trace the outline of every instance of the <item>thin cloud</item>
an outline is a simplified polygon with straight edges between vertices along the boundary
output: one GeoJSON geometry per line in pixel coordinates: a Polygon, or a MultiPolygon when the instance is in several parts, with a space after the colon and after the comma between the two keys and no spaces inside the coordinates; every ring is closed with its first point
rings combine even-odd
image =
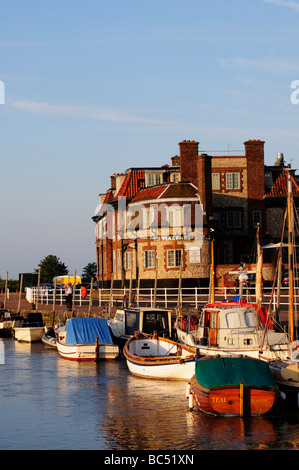
{"type": "Polygon", "coordinates": [[[298,12],[299,12],[299,3],[293,1],[277,0],[261,0],[265,3],[273,4],[276,5],[286,7],[293,9],[298,12]]]}
{"type": "Polygon", "coordinates": [[[41,115],[54,116],[69,116],[79,118],[93,119],[99,121],[105,121],[124,124],[139,124],[162,125],[173,125],[177,123],[144,117],[133,114],[132,110],[128,110],[81,106],[74,106],[51,104],[44,102],[40,102],[25,100],[17,101],[10,102],[12,106],[25,112],[27,112],[41,115]]]}
{"type": "Polygon", "coordinates": [[[242,69],[243,68],[258,68],[270,72],[287,72],[292,71],[296,72],[299,71],[299,66],[298,62],[294,59],[290,60],[285,60],[274,58],[249,59],[245,58],[231,58],[229,59],[220,59],[219,64],[224,67],[230,67],[242,69]]]}

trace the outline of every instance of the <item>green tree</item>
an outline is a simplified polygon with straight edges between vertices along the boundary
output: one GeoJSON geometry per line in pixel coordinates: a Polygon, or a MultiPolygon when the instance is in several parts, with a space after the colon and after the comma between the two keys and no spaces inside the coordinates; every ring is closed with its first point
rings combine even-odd
{"type": "Polygon", "coordinates": [[[90,282],[92,277],[95,280],[97,272],[97,264],[94,262],[90,263],[89,263],[83,268],[82,275],[82,282],[90,282]]]}
{"type": "MultiPolygon", "coordinates": [[[[69,272],[67,266],[62,262],[61,262],[59,258],[54,255],[47,255],[44,259],[40,261],[41,270],[40,283],[53,283],[53,277],[61,275],[67,275],[69,272]]],[[[38,272],[38,269],[35,269],[35,272],[38,272]]]]}

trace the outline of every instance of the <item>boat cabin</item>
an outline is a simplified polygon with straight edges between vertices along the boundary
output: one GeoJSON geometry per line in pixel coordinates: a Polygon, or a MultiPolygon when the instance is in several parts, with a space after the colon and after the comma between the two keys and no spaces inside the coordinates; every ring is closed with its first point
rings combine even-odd
{"type": "Polygon", "coordinates": [[[212,346],[221,346],[236,347],[239,340],[239,336],[242,335],[242,347],[249,345],[254,347],[254,332],[259,323],[256,312],[254,308],[240,308],[228,307],[219,309],[212,308],[203,310],[199,323],[198,332],[203,344],[209,343],[212,346]]]}
{"type": "Polygon", "coordinates": [[[135,331],[151,334],[155,331],[157,331],[158,336],[167,337],[172,337],[171,311],[157,308],[133,308],[131,309],[121,309],[117,310],[114,320],[107,321],[110,327],[112,332],[115,337],[128,338],[134,335],[135,331]]]}
{"type": "MultiPolygon", "coordinates": [[[[212,348],[219,350],[246,350],[259,348],[262,343],[264,334],[264,328],[262,320],[258,317],[256,309],[251,306],[219,306],[211,304],[204,308],[199,318],[193,319],[193,323],[187,318],[181,319],[178,323],[177,332],[179,339],[184,343],[194,347],[198,346],[212,348]]],[[[267,330],[266,340],[269,345],[282,344],[288,341],[284,333],[280,333],[271,328],[267,330]]]]}

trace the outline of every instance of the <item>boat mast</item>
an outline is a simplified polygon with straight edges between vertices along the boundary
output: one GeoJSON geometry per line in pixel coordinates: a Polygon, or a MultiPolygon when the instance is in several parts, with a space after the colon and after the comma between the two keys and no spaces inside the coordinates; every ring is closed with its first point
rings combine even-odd
{"type": "Polygon", "coordinates": [[[288,253],[289,275],[289,305],[290,303],[289,312],[289,318],[290,326],[289,324],[290,332],[290,341],[292,342],[294,339],[294,297],[293,274],[294,263],[293,254],[293,205],[292,188],[291,175],[288,169],[288,253]]]}

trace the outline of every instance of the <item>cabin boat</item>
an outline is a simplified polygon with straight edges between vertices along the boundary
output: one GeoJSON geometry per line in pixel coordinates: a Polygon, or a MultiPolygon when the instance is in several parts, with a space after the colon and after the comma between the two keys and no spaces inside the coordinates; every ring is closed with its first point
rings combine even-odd
{"type": "Polygon", "coordinates": [[[45,332],[45,324],[43,320],[42,316],[40,312],[30,312],[20,325],[20,322],[16,322],[13,327],[14,337],[17,341],[22,342],[36,342],[41,341],[42,337],[45,332]]]}
{"type": "Polygon", "coordinates": [[[136,330],[142,333],[152,334],[156,330],[159,337],[165,337],[172,338],[172,314],[171,310],[167,310],[156,308],[150,308],[131,308],[119,309],[116,311],[115,318],[107,321],[110,328],[114,342],[123,348],[126,342],[126,341],[134,335],[136,330]]]}
{"type": "Polygon", "coordinates": [[[0,310],[0,338],[4,338],[9,337],[12,335],[13,327],[13,321],[10,313],[5,311],[6,310],[0,310]]]}
{"type": "Polygon", "coordinates": [[[136,335],[130,338],[126,343],[123,352],[126,359],[128,368],[131,373],[136,376],[153,379],[176,380],[190,380],[194,373],[195,369],[195,361],[198,353],[195,349],[185,346],[166,338],[161,338],[156,335],[152,336],[136,332],[136,335]]]}
{"type": "Polygon", "coordinates": [[[61,358],[70,360],[81,361],[89,361],[116,359],[119,354],[119,350],[118,346],[114,344],[107,324],[107,320],[102,318],[87,317],[89,318],[71,318],[67,320],[65,325],[56,330],[57,337],[56,344],[58,352],[61,358]]]}
{"type": "Polygon", "coordinates": [[[277,394],[274,382],[268,363],[260,360],[246,357],[207,357],[199,359],[196,363],[195,368],[195,373],[188,385],[187,392],[187,396],[189,399],[189,406],[192,410],[195,403],[199,410],[205,413],[220,416],[248,416],[262,415],[270,411],[274,404],[277,394]]]}
{"type": "Polygon", "coordinates": [[[247,306],[243,303],[226,304],[225,302],[209,304],[202,310],[200,317],[194,319],[192,324],[188,322],[188,318],[178,318],[176,329],[178,340],[184,344],[194,348],[200,348],[200,352],[204,355],[212,356],[219,355],[223,356],[232,355],[246,355],[257,359],[260,358],[267,360],[286,359],[290,354],[289,342],[287,336],[284,332],[278,332],[273,329],[264,328],[258,317],[256,309],[252,306],[247,306]]]}

